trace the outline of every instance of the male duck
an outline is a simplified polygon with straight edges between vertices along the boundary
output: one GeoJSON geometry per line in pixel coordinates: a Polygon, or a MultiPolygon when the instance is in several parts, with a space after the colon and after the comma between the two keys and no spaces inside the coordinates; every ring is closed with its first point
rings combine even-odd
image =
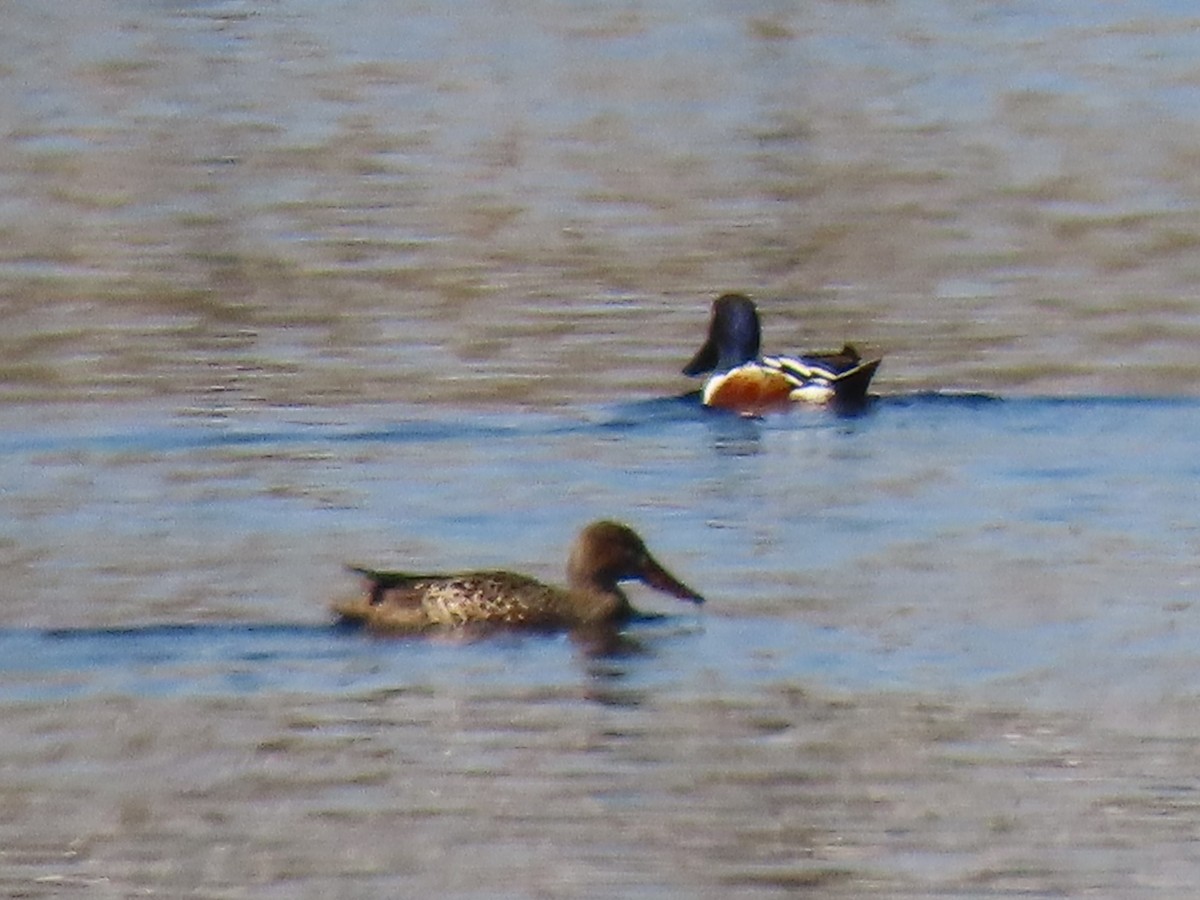
{"type": "Polygon", "coordinates": [[[585,527],[574,541],[567,565],[568,588],[552,587],[526,576],[505,571],[485,571],[456,574],[416,574],[351,567],[365,579],[364,596],[335,604],[334,609],[342,620],[380,629],[413,632],[438,626],[453,627],[479,623],[542,629],[567,629],[592,626],[615,626],[637,615],[617,583],[632,578],[685,601],[701,604],[704,599],[665,570],[649,553],[640,537],[630,527],[610,521],[596,521],[585,527]]]}
{"type": "Polygon", "coordinates": [[[756,306],[748,297],[738,294],[725,294],[714,301],[707,340],[683,370],[688,377],[713,372],[704,385],[702,396],[704,405],[737,411],[745,415],[756,415],[797,402],[835,405],[846,409],[865,403],[867,388],[882,359],[864,361],[850,343],[837,352],[812,352],[797,356],[759,356],[761,330],[756,306]]]}

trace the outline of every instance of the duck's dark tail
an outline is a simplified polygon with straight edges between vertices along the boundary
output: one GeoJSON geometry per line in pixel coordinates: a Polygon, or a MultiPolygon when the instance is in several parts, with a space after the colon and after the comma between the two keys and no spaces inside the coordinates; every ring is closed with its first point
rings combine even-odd
{"type": "Polygon", "coordinates": [[[347,570],[360,576],[363,580],[366,594],[369,599],[370,605],[378,605],[381,601],[385,592],[390,589],[404,586],[419,577],[408,573],[383,571],[354,565],[346,565],[347,570]]]}
{"type": "Polygon", "coordinates": [[[867,404],[869,384],[882,361],[881,357],[857,365],[838,374],[831,382],[834,392],[834,403],[840,410],[847,411],[859,410],[867,404]]]}

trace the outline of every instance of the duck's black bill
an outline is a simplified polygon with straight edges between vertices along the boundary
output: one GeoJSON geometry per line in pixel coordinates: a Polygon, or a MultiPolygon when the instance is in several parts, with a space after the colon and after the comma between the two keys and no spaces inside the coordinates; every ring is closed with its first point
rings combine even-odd
{"type": "Polygon", "coordinates": [[[710,337],[696,353],[686,366],[682,369],[683,374],[692,377],[711,371],[716,367],[718,360],[718,353],[715,341],[710,337]]]}

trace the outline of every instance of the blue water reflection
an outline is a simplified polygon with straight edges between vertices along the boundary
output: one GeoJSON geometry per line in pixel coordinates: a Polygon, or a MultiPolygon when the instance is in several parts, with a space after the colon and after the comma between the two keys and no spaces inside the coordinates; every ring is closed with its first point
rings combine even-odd
{"type": "Polygon", "coordinates": [[[280,421],[260,428],[135,428],[88,435],[9,434],[0,444],[0,487],[13,510],[39,506],[36,529],[53,545],[59,578],[78,570],[90,580],[39,606],[59,610],[62,628],[9,628],[0,635],[0,694],[35,697],[111,691],[141,693],[337,690],[361,685],[436,685],[448,672],[482,665],[498,682],[522,689],[585,679],[596,658],[563,636],[507,637],[469,643],[380,640],[327,625],[324,596],[297,596],[307,583],[332,584],[345,560],[324,549],[330,535],[368,535],[355,552],[380,563],[431,567],[511,565],[554,580],[569,535],[588,518],[616,514],[638,523],[658,555],[712,598],[702,613],[633,624],[625,648],[606,662],[631,691],[683,686],[716,673],[725,690],[756,690],[775,680],[854,688],[1012,691],[1049,697],[1089,690],[1106,680],[1200,690],[1188,641],[1200,639],[1190,611],[1196,547],[1197,400],[1114,397],[1004,399],[980,395],[916,394],[881,398],[861,416],[839,417],[815,410],[755,421],[701,410],[692,396],[588,409],[573,415],[471,415],[449,420],[418,417],[351,427],[331,422],[280,421]],[[161,622],[161,594],[232,580],[208,556],[170,558],[162,575],[137,576],[139,551],[156,562],[166,534],[186,549],[268,539],[282,548],[264,558],[258,590],[230,584],[235,617],[227,624],[161,622]],[[104,614],[85,592],[109,579],[134,600],[117,627],[89,627],[79,618],[104,614]],[[108,540],[130,559],[131,574],[87,555],[108,540]],[[411,549],[388,557],[396,541],[411,549]]]}

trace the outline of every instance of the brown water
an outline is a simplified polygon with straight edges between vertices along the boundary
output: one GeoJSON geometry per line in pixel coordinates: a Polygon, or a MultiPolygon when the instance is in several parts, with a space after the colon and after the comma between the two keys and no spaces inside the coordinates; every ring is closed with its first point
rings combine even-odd
{"type": "Polygon", "coordinates": [[[752,291],[765,307],[768,341],[782,347],[854,340],[889,357],[879,387],[957,387],[1045,392],[1194,392],[1198,262],[1195,19],[1183,4],[1146,4],[1138,15],[1113,3],[1085,13],[1072,4],[895,2],[747,3],[736,8],[664,1],[629,4],[397,4],[83,3],[64,8],[21,3],[8,12],[5,30],[0,270],[6,307],[0,371],[8,400],[157,398],[206,411],[257,404],[422,401],[545,405],[670,390],[676,361],[691,351],[713,292],[732,287],[752,291]]]}
{"type": "Polygon", "coordinates": [[[6,5],[0,39],[0,305],[0,894],[175,897],[1192,896],[1197,880],[1200,630],[1195,622],[1200,200],[1200,17],[1186,3],[1098,4],[913,0],[713,3],[84,2],[6,5]],[[329,628],[327,600],[348,588],[344,560],[436,567],[507,565],[556,580],[574,528],[600,514],[629,518],[670,568],[711,597],[699,615],[636,591],[637,602],[673,617],[633,627],[618,652],[598,656],[565,637],[393,643],[329,628]],[[878,406],[859,420],[813,415],[753,424],[703,416],[678,371],[701,339],[712,296],[745,289],[760,302],[769,350],[841,344],[885,354],[878,406]],[[917,391],[991,391],[1003,402],[917,391]]]}

